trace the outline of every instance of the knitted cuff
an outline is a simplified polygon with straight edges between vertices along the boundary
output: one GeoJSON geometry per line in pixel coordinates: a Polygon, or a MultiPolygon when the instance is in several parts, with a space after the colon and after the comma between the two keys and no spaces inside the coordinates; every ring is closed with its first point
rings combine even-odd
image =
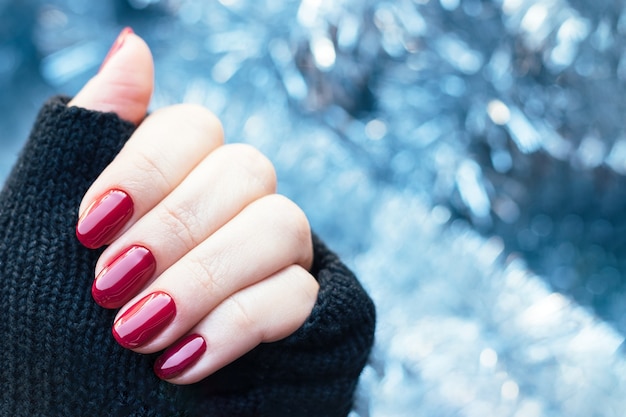
{"type": "Polygon", "coordinates": [[[134,416],[172,415],[176,397],[171,385],[158,380],[151,371],[152,357],[135,354],[118,346],[109,332],[115,312],[96,306],[91,297],[94,267],[100,252],[87,250],[77,240],[74,231],[80,202],[86,190],[117,153],[135,127],[112,114],[103,114],[67,106],[68,98],[57,97],[52,99],[42,108],[29,138],[0,195],[0,304],[3,310],[0,322],[0,388],[0,416],[65,416],[69,415],[134,416]]]}
{"type": "Polygon", "coordinates": [[[54,187],[55,193],[61,192],[74,202],[81,199],[89,186],[119,151],[134,129],[134,125],[120,119],[113,113],[99,113],[76,107],[67,107],[68,97],[57,96],[49,100],[42,108],[38,115],[29,139],[24,148],[4,187],[6,191],[14,192],[25,187],[43,187],[49,191],[54,187]]]}

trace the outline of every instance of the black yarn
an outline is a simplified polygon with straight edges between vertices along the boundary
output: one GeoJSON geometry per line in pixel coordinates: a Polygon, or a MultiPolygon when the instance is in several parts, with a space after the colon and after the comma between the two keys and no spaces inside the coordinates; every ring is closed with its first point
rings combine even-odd
{"type": "Polygon", "coordinates": [[[95,264],[100,253],[83,248],[74,237],[79,202],[91,183],[118,152],[134,128],[114,115],[66,107],[67,98],[58,97],[50,100],[41,110],[27,143],[0,195],[0,305],[3,311],[0,323],[0,416],[65,416],[267,416],[330,417],[347,415],[351,407],[354,389],[373,342],[375,315],[373,304],[353,275],[318,239],[314,239],[315,263],[313,271],[320,284],[320,296],[308,321],[293,335],[279,342],[261,345],[237,361],[199,383],[188,386],[175,386],[157,379],[152,370],[155,355],[140,355],[122,348],[113,339],[110,330],[115,312],[101,308],[92,301],[90,292],[95,264]]]}

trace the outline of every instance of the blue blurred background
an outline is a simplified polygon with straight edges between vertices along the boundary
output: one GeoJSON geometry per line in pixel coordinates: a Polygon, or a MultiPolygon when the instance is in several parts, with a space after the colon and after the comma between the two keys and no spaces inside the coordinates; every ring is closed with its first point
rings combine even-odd
{"type": "Polygon", "coordinates": [[[626,327],[626,215],[626,136],[624,128],[626,65],[626,6],[621,1],[539,0],[257,0],[200,0],[0,1],[0,178],[6,177],[41,103],[52,94],[74,94],[95,72],[120,29],[129,25],[151,45],[157,70],[153,108],[184,101],[204,104],[223,119],[227,140],[251,143],[264,151],[277,166],[281,191],[304,207],[314,228],[354,269],[377,302],[379,314],[377,341],[372,360],[363,375],[354,417],[435,416],[622,416],[626,405],[626,367],[623,344],[626,327]]]}

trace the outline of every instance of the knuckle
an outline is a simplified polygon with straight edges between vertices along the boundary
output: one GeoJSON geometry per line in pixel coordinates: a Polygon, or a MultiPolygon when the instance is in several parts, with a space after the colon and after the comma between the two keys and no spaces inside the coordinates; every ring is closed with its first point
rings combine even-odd
{"type": "Polygon", "coordinates": [[[165,229],[169,231],[169,235],[176,236],[180,243],[188,252],[200,243],[200,240],[193,231],[198,230],[199,220],[192,205],[186,204],[179,204],[171,205],[164,201],[162,204],[162,210],[160,213],[160,220],[165,227],[165,229]]]}
{"type": "Polygon", "coordinates": [[[293,295],[297,301],[297,305],[310,307],[306,313],[307,317],[314,303],[317,299],[319,290],[319,284],[315,278],[307,271],[303,268],[297,265],[292,265],[285,271],[294,278],[290,281],[294,282],[294,286],[293,295]]]}
{"type": "Polygon", "coordinates": [[[230,317],[232,325],[240,332],[244,332],[248,334],[252,334],[254,339],[259,341],[263,339],[263,331],[257,318],[257,315],[252,313],[246,306],[246,304],[239,296],[239,292],[227,298],[224,302],[230,312],[230,317]]]}
{"type": "Polygon", "coordinates": [[[224,133],[222,124],[215,114],[206,108],[199,105],[191,104],[177,104],[160,111],[168,112],[169,116],[188,129],[199,132],[201,137],[209,137],[212,141],[216,141],[220,144],[223,143],[223,139],[224,133]]]}
{"type": "Polygon", "coordinates": [[[165,159],[157,152],[146,152],[144,147],[143,149],[138,149],[132,152],[133,156],[133,167],[143,174],[135,177],[129,177],[128,182],[134,184],[132,188],[143,189],[157,189],[162,192],[171,189],[172,185],[170,177],[164,169],[162,162],[165,159]],[[150,184],[143,180],[147,177],[150,178],[150,184]]]}
{"type": "Polygon", "coordinates": [[[264,191],[268,193],[275,193],[277,182],[275,168],[269,159],[261,152],[253,146],[246,144],[230,144],[222,147],[222,151],[228,154],[227,159],[237,164],[238,168],[246,173],[255,183],[259,184],[264,191]]]}
{"type": "Polygon", "coordinates": [[[292,201],[286,197],[279,195],[273,195],[266,197],[270,204],[269,209],[285,234],[287,238],[291,240],[296,247],[301,248],[303,253],[313,252],[308,249],[312,247],[312,241],[310,225],[306,215],[302,209],[292,201]]]}
{"type": "Polygon", "coordinates": [[[194,256],[189,258],[187,263],[188,275],[196,284],[200,291],[204,292],[204,296],[208,296],[214,299],[219,299],[229,292],[227,284],[224,280],[224,264],[219,260],[221,256],[211,257],[202,257],[194,256]]]}

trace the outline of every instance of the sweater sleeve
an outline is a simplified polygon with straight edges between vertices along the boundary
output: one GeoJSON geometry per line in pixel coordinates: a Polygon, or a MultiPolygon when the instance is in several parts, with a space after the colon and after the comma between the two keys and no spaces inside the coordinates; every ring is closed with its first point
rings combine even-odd
{"type": "Polygon", "coordinates": [[[0,377],[0,415],[23,416],[73,416],[79,409],[81,415],[118,416],[325,416],[344,416],[349,413],[355,386],[372,346],[375,316],[373,304],[354,276],[318,239],[314,238],[315,258],[313,272],[320,284],[319,298],[310,317],[300,329],[284,340],[260,346],[215,374],[192,386],[175,386],[157,379],[151,370],[156,355],[140,355],[118,346],[109,332],[116,312],[100,308],[92,301],[90,292],[94,267],[101,251],[91,251],[81,246],[75,237],[74,230],[80,200],[89,186],[120,150],[135,127],[113,115],[66,107],[67,98],[57,97],[49,101],[40,112],[29,139],[0,195],[0,304],[5,310],[0,325],[0,362],[4,365],[0,377]]]}

